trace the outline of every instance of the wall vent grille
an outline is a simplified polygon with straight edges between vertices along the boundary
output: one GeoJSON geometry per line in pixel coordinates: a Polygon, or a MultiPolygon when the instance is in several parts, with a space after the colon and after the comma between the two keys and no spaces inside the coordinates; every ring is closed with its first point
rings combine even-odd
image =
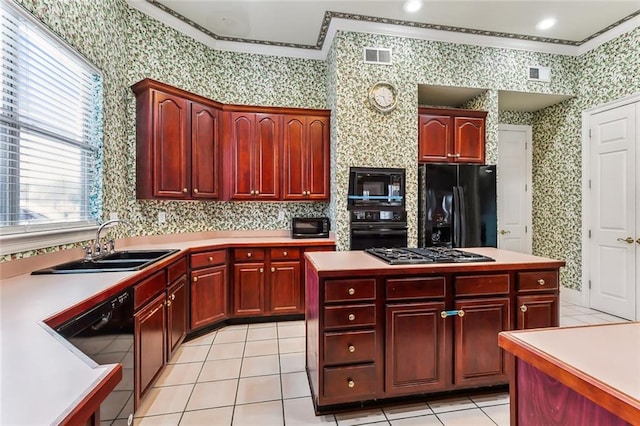
{"type": "Polygon", "coordinates": [[[528,80],[533,81],[546,82],[550,82],[551,78],[551,73],[550,68],[546,67],[534,66],[528,66],[528,80]]]}
{"type": "Polygon", "coordinates": [[[364,47],[364,63],[372,64],[391,65],[392,63],[392,50],[388,48],[382,48],[364,47]]]}

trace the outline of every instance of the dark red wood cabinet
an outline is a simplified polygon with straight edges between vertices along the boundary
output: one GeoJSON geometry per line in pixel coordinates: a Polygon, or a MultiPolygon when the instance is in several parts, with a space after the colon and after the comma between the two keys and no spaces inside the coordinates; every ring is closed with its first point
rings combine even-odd
{"type": "Polygon", "coordinates": [[[485,127],[486,111],[454,109],[419,108],[418,125],[418,162],[452,163],[476,163],[485,164],[485,127]]]}
{"type": "Polygon", "coordinates": [[[166,293],[159,294],[134,315],[134,352],[135,390],[135,404],[137,408],[141,398],[146,394],[166,363],[166,320],[167,316],[166,299],[166,293]]]}
{"type": "Polygon", "coordinates": [[[329,200],[329,166],[330,160],[329,153],[330,135],[329,116],[285,115],[283,130],[283,168],[282,186],[284,200],[329,200]]]}
{"type": "Polygon", "coordinates": [[[267,114],[239,111],[228,111],[226,115],[225,135],[226,163],[229,167],[227,178],[228,194],[226,198],[234,200],[278,200],[280,196],[279,171],[280,173],[279,154],[281,118],[278,114],[267,114]]]}
{"type": "Polygon", "coordinates": [[[144,79],[132,87],[136,97],[136,123],[137,155],[136,159],[137,199],[215,199],[219,197],[219,145],[220,132],[219,117],[221,113],[222,105],[216,102],[150,79],[144,79]]]}
{"type": "Polygon", "coordinates": [[[187,275],[181,275],[180,278],[169,287],[167,293],[167,359],[170,359],[183,341],[189,329],[188,318],[188,298],[187,275]]]}
{"type": "Polygon", "coordinates": [[[227,314],[228,294],[227,263],[226,250],[215,250],[192,254],[190,258],[191,262],[191,329],[196,329],[225,319],[227,314]]]}

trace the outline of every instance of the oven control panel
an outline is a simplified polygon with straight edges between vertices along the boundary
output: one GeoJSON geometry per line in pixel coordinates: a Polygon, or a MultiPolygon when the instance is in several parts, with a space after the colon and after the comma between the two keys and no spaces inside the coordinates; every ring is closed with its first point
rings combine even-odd
{"type": "Polygon", "coordinates": [[[351,222],[406,222],[406,211],[395,211],[373,210],[351,210],[351,222]]]}

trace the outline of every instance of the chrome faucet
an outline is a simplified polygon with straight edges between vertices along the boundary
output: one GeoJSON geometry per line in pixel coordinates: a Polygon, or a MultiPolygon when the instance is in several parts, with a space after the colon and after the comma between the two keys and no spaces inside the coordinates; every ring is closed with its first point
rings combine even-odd
{"type": "Polygon", "coordinates": [[[87,253],[87,259],[94,259],[100,257],[102,252],[115,251],[115,243],[112,241],[109,242],[110,249],[107,248],[107,245],[103,248],[100,242],[101,234],[102,230],[109,225],[119,223],[125,224],[133,230],[134,228],[133,224],[128,221],[120,219],[113,219],[107,221],[100,225],[97,231],[93,246],[91,251],[87,253]]]}

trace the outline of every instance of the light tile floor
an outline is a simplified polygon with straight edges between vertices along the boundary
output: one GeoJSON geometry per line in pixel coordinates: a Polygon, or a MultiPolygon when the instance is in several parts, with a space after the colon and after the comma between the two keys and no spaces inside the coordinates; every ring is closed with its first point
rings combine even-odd
{"type": "MultiPolygon", "coordinates": [[[[228,326],[183,344],[178,351],[136,413],[135,425],[234,425],[238,426],[299,425],[404,425],[439,426],[472,425],[509,425],[509,400],[507,392],[455,398],[335,415],[315,416],[304,366],[304,321],[284,322],[228,326]]],[[[570,326],[625,321],[616,317],[566,302],[560,302],[560,326],[570,326]]]]}

